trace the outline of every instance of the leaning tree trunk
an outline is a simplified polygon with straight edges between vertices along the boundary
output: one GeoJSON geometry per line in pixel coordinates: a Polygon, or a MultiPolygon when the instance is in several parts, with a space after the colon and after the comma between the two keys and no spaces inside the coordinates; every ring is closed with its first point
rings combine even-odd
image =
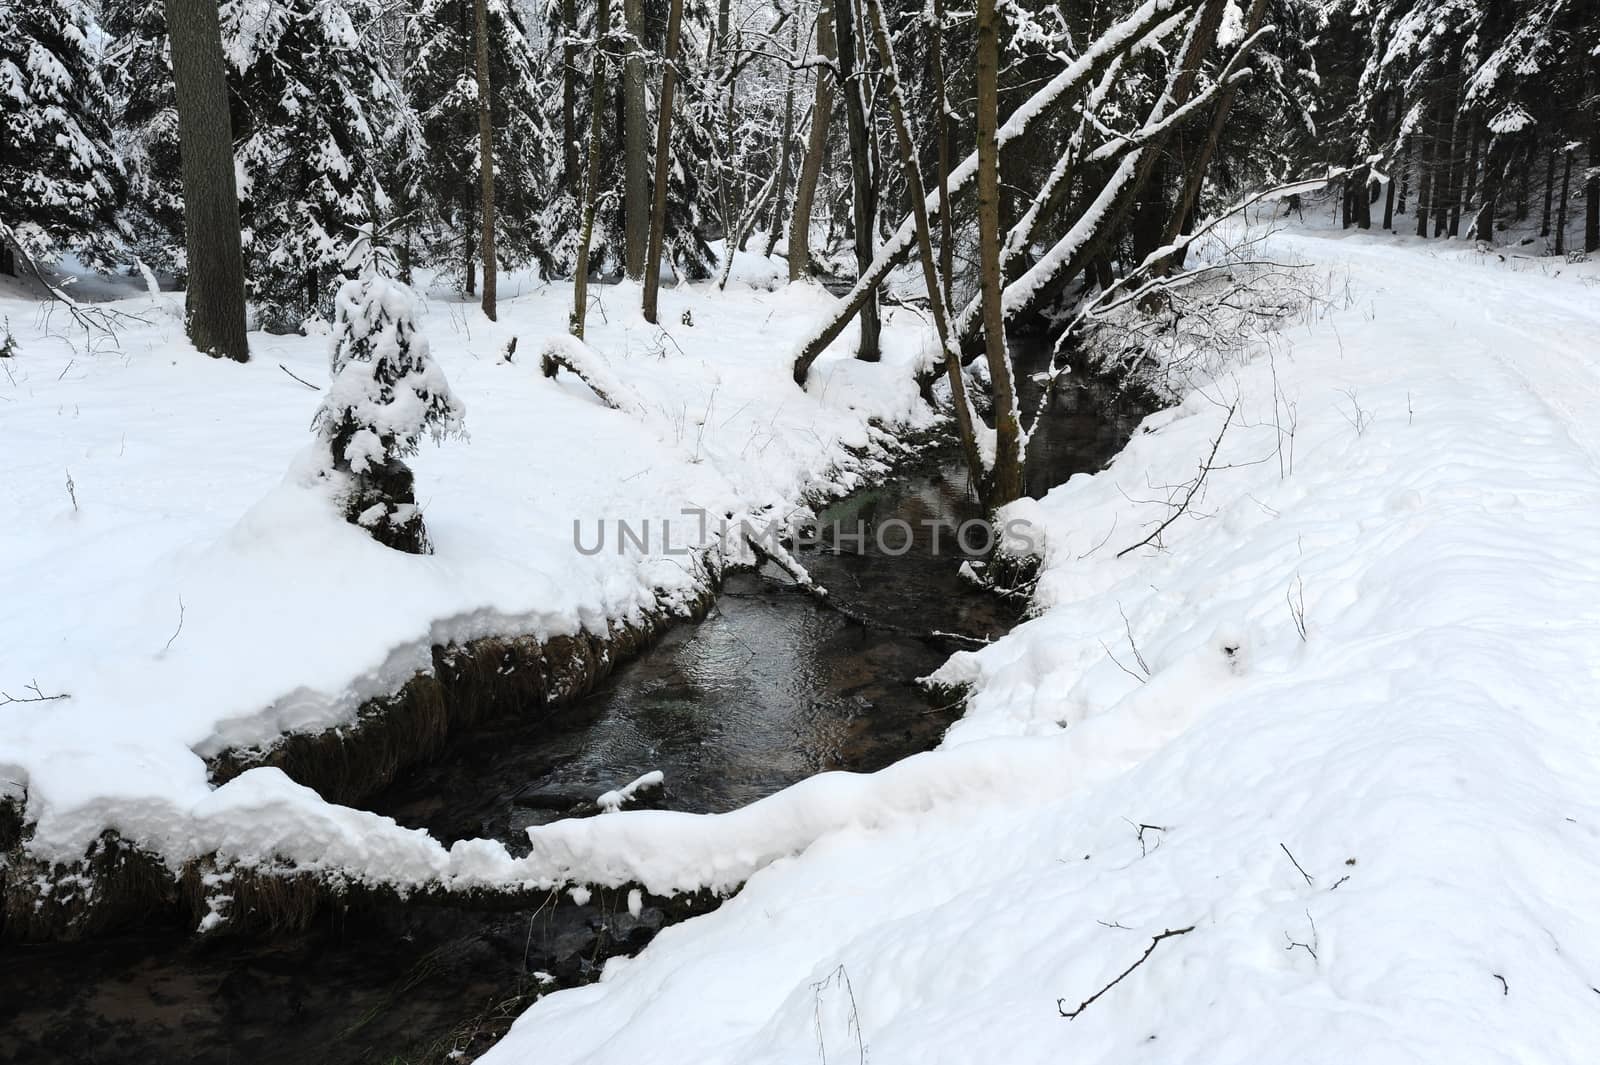
{"type": "Polygon", "coordinates": [[[196,348],[210,355],[244,362],[248,360],[241,236],[227,86],[225,82],[217,5],[209,0],[165,0],[179,123],[187,270],[186,312],[188,336],[196,348]]]}
{"type": "Polygon", "coordinates": [[[659,104],[656,147],[654,201],[646,260],[642,308],[645,319],[652,324],[657,322],[661,259],[664,246],[669,171],[672,112],[676,81],[676,66],[680,40],[683,0],[671,0],[659,104]]]}
{"type": "MultiPolygon", "coordinates": [[[[852,214],[857,277],[864,276],[873,262],[876,221],[876,184],[872,166],[872,134],[868,124],[858,67],[855,8],[850,0],[835,0],[837,16],[834,20],[839,64],[843,85],[852,177],[852,214]]],[[[875,362],[880,358],[881,320],[875,288],[860,310],[860,337],[856,357],[862,361],[875,362]]]]}
{"type": "MultiPolygon", "coordinates": [[[[826,67],[820,66],[816,68],[816,81],[809,138],[796,189],[787,250],[790,280],[795,281],[808,275],[810,270],[810,225],[815,193],[827,152],[827,135],[833,103],[833,87],[831,76],[826,67]]],[[[818,54],[824,59],[833,60],[836,51],[829,0],[822,0],[817,16],[816,37],[818,54]]]]}
{"type": "Polygon", "coordinates": [[[573,336],[583,339],[587,306],[587,284],[597,198],[597,184],[602,134],[602,113],[605,99],[604,40],[609,30],[610,14],[610,0],[599,0],[596,21],[596,50],[594,58],[591,93],[591,118],[583,197],[583,218],[577,253],[574,283],[574,306],[570,326],[573,336]]]}
{"type": "Polygon", "coordinates": [[[635,280],[642,278],[650,224],[650,202],[647,182],[645,65],[643,54],[644,15],[643,0],[623,0],[624,20],[629,39],[623,77],[624,121],[624,180],[625,272],[628,277],[635,280]]]}
{"type": "MultiPolygon", "coordinates": [[[[944,0],[932,0],[931,11],[932,24],[929,35],[930,59],[935,95],[935,135],[937,139],[937,187],[940,205],[949,204],[949,177],[953,147],[942,45],[945,29],[944,0]]],[[[939,212],[940,224],[939,269],[944,286],[944,297],[947,307],[953,305],[954,240],[952,211],[947,207],[939,212]]]]}
{"type": "MultiPolygon", "coordinates": [[[[1184,182],[1159,243],[1164,247],[1174,242],[1179,235],[1185,218],[1196,209],[1207,172],[1237,94],[1237,88],[1230,87],[1222,90],[1214,106],[1211,126],[1184,175],[1184,182]]],[[[1259,29],[1265,14],[1267,0],[1252,0],[1246,19],[1243,36],[1247,38],[1259,29]]],[[[1172,267],[1182,265],[1185,253],[1181,252],[1161,265],[1161,273],[1172,267]]]]}
{"type": "Polygon", "coordinates": [[[917,154],[906,115],[906,108],[897,66],[879,0],[867,0],[871,25],[886,77],[891,114],[901,152],[901,159],[912,204],[918,247],[930,308],[941,347],[961,444],[972,484],[981,490],[985,480],[985,473],[975,433],[975,419],[966,391],[959,350],[954,343],[945,291],[935,260],[924,185],[921,178],[917,154]]]}
{"type": "Polygon", "coordinates": [[[986,352],[991,381],[996,437],[996,454],[985,502],[989,507],[999,507],[1021,497],[1023,481],[1023,439],[1009,356],[1006,349],[1003,283],[1000,265],[1001,243],[1000,223],[998,117],[998,20],[994,0],[977,0],[977,185],[980,273],[986,352]]]}
{"type": "Polygon", "coordinates": [[[493,139],[489,71],[486,0],[474,0],[481,202],[481,251],[483,282],[481,309],[491,321],[496,320],[497,272],[495,237],[495,208],[493,139]]]}

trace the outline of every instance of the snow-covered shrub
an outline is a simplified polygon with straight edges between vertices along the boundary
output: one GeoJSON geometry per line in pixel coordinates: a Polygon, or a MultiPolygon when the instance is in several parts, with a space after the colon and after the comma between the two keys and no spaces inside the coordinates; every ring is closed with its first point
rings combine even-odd
{"type": "Polygon", "coordinates": [[[9,318],[0,325],[0,358],[11,358],[17,354],[18,347],[9,325],[9,318]]]}
{"type": "Polygon", "coordinates": [[[412,472],[402,459],[416,453],[424,435],[437,442],[463,432],[463,410],[416,327],[416,300],[407,286],[375,272],[343,284],[336,295],[330,388],[314,420],[314,429],[329,446],[333,470],[351,479],[344,506],[347,519],[367,529],[382,544],[413,553],[429,553],[430,547],[420,512],[415,503],[412,472]]]}

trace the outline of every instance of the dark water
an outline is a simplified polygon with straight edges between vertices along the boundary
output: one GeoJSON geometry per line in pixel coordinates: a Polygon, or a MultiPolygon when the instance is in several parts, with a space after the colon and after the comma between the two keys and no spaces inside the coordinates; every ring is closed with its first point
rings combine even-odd
{"type": "MultiPolygon", "coordinates": [[[[935,629],[988,638],[1015,624],[1015,608],[974,589],[957,573],[962,553],[947,530],[934,551],[928,521],[954,526],[976,515],[954,449],[938,447],[908,462],[883,485],[854,494],[823,514],[823,527],[878,529],[898,518],[916,532],[915,546],[900,554],[904,536],[805,550],[800,557],[815,578],[870,625],[825,608],[772,574],[733,575],[706,621],[677,627],[641,657],[625,666],[560,725],[507,723],[459,737],[436,762],[410,771],[368,805],[445,840],[488,835],[525,848],[525,828],[555,819],[647,771],[662,769],[667,781],[648,803],[688,811],[728,810],[827,769],[871,770],[936,744],[956,710],[934,706],[915,681],[943,662],[949,645],[915,636],[935,629]]],[[[560,902],[533,912],[496,913],[397,906],[326,916],[311,930],[266,942],[198,941],[179,928],[157,926],[90,944],[0,947],[0,1062],[373,1063],[443,1061],[451,1051],[481,1054],[540,990],[593,980],[607,956],[637,951],[668,918],[648,905],[636,919],[623,909],[560,902]]],[[[1028,483],[1031,495],[1109,460],[1143,414],[1143,406],[1099,387],[1073,384],[1054,398],[1052,414],[1031,442],[1028,483]]]]}

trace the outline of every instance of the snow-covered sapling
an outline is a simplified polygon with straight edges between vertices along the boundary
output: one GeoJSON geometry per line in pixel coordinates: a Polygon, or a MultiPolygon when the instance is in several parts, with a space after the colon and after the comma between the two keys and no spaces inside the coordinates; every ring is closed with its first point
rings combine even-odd
{"type": "Polygon", "coordinates": [[[392,548],[419,554],[430,553],[430,545],[413,492],[413,474],[403,459],[416,453],[424,434],[438,443],[448,436],[462,434],[464,411],[416,327],[416,300],[408,287],[382,274],[381,259],[368,253],[370,234],[364,235],[351,258],[365,257],[360,278],[343,283],[336,296],[330,387],[314,421],[314,430],[329,445],[333,471],[349,479],[344,508],[347,519],[369,530],[376,540],[392,548]]]}
{"type": "Polygon", "coordinates": [[[9,324],[9,319],[0,324],[0,358],[14,358],[19,350],[9,324]]]}

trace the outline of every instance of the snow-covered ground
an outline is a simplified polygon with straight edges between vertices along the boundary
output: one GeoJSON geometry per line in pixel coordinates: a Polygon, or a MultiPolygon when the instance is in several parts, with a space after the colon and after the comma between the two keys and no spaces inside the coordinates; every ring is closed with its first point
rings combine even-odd
{"type": "Polygon", "coordinates": [[[734,814],[700,817],[647,810],[532,830],[536,863],[675,888],[749,882],[715,914],[664,930],[638,958],[613,960],[601,982],[537,1002],[485,1061],[511,1063],[1099,1062],[1295,1063],[1590,1062],[1600,1041],[1600,375],[1600,287],[1595,267],[1475,254],[1464,246],[1303,231],[1274,237],[1273,254],[1315,264],[1335,302],[1313,308],[1248,363],[1230,368],[1150,420],[1112,467],[1016,508],[1048,530],[1036,617],[991,647],[952,659],[942,677],[974,686],[969,711],[940,749],[867,777],[823,775],[734,814]],[[1221,433],[1212,468],[1187,510],[1150,546],[1133,548],[1171,514],[1221,433]]]}
{"type": "MultiPolygon", "coordinates": [[[[87,278],[72,290],[123,316],[114,344],[76,329],[67,314],[17,287],[0,290],[0,311],[20,350],[0,363],[0,429],[6,444],[0,541],[0,690],[19,700],[65,694],[71,698],[0,704],[0,796],[25,796],[35,855],[70,861],[106,827],[175,859],[219,848],[233,855],[358,856],[380,867],[387,852],[360,832],[383,834],[383,819],[326,808],[275,770],[260,770],[212,792],[201,756],[347,720],[363,699],[392,690],[429,661],[430,644],[494,634],[605,632],[607,623],[696,593],[695,560],[675,554],[699,538],[690,506],[715,514],[784,512],[804,495],[853,486],[894,441],[868,422],[925,424],[933,415],[916,394],[908,363],[922,357],[924,326],[915,314],[890,311],[883,363],[867,366],[848,357],[849,334],[813,370],[807,394],[789,376],[795,338],[833,303],[818,287],[780,285],[772,264],[750,255],[725,293],[706,285],[662,291],[662,329],[643,322],[636,285],[594,287],[587,339],[644,404],[628,414],[608,409],[570,373],[549,381],[538,369],[544,339],[566,334],[571,287],[503,277],[498,323],[445,292],[431,293],[422,327],[465,409],[469,439],[426,448],[412,464],[436,554],[417,558],[379,546],[289,472],[309,446],[318,392],[328,379],[329,338],[251,334],[252,362],[243,366],[202,357],[184,339],[181,296],[87,278]],[[575,548],[574,522],[592,549],[600,522],[651,522],[649,549],[619,551],[614,526],[598,555],[575,548]]],[[[386,837],[436,863],[443,850],[398,829],[386,837]]]]}

